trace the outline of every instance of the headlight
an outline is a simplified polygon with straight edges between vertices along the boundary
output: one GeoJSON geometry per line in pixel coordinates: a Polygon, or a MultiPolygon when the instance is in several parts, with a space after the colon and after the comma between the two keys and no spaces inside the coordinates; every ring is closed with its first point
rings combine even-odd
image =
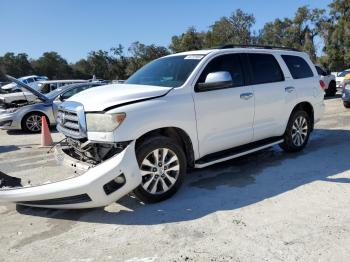
{"type": "Polygon", "coordinates": [[[349,92],[350,90],[350,84],[346,84],[344,87],[344,89],[348,90],[349,92]]]}
{"type": "Polygon", "coordinates": [[[90,132],[110,132],[116,129],[124,120],[127,114],[123,113],[112,114],[104,113],[87,113],[86,115],[87,129],[90,132]]]}

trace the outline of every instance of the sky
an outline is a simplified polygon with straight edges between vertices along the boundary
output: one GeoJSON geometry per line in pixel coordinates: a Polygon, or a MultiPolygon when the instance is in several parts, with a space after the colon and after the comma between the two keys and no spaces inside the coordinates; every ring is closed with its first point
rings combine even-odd
{"type": "Polygon", "coordinates": [[[19,53],[24,52],[32,58],[38,58],[46,51],[55,51],[70,62],[75,62],[81,58],[85,58],[90,51],[99,49],[108,50],[120,43],[127,49],[131,43],[138,41],[142,43],[168,46],[173,35],[182,34],[189,26],[195,26],[199,31],[208,30],[210,25],[221,17],[230,15],[235,9],[239,8],[248,13],[253,13],[257,21],[253,29],[257,31],[262,28],[264,24],[277,18],[292,17],[299,6],[308,5],[312,8],[326,8],[331,0],[210,0],[171,0],[86,0],[0,0],[0,56],[7,52],[19,53]]]}

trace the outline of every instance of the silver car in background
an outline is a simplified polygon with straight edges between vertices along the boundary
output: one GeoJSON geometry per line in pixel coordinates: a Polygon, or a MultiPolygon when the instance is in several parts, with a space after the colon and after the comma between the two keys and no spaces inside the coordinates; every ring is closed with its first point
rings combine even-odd
{"type": "Polygon", "coordinates": [[[49,125],[54,126],[56,125],[56,121],[58,106],[61,103],[72,96],[84,90],[103,85],[99,82],[91,82],[68,85],[60,89],[57,89],[45,95],[20,82],[17,79],[9,78],[13,81],[19,82],[17,84],[26,89],[38,98],[34,101],[22,101],[19,103],[5,103],[0,100],[0,129],[7,130],[23,130],[32,133],[36,133],[41,131],[41,118],[45,116],[49,125]]]}

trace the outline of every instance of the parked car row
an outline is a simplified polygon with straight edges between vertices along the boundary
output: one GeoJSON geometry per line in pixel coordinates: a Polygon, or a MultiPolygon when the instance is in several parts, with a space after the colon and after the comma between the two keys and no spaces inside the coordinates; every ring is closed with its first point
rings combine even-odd
{"type": "Polygon", "coordinates": [[[347,69],[337,74],[336,79],[336,83],[338,88],[342,88],[343,87],[343,83],[344,79],[347,74],[350,74],[350,69],[347,69]]]}
{"type": "Polygon", "coordinates": [[[329,70],[325,70],[325,69],[318,65],[315,65],[317,71],[320,77],[320,83],[323,88],[325,91],[325,95],[328,96],[334,96],[339,89],[342,93],[342,98],[343,104],[345,108],[350,108],[350,69],[347,69],[341,72],[335,72],[331,73],[329,70]]]}
{"type": "Polygon", "coordinates": [[[69,85],[62,86],[46,94],[40,92],[29,86],[23,86],[29,94],[25,96],[26,98],[30,97],[30,99],[24,100],[25,99],[15,100],[10,99],[8,102],[7,97],[18,93],[9,94],[2,97],[0,95],[0,129],[12,130],[15,129],[21,129],[25,131],[33,133],[41,131],[41,118],[45,116],[49,125],[55,126],[56,122],[58,105],[75,94],[93,87],[103,85],[99,82],[85,82],[81,83],[79,82],[73,85],[71,81],[64,83],[69,83],[69,85]]]}
{"type": "MultiPolygon", "coordinates": [[[[22,90],[22,88],[20,88],[15,91],[16,92],[12,92],[4,94],[0,94],[0,105],[2,104],[6,104],[15,103],[13,104],[32,102],[38,98],[33,94],[33,93],[26,90],[22,90]]],[[[51,80],[49,81],[41,81],[37,83],[33,89],[38,91],[43,94],[46,94],[53,91],[57,89],[62,89],[64,86],[76,83],[81,83],[88,82],[88,80],[51,80]]]]}
{"type": "Polygon", "coordinates": [[[347,69],[341,72],[334,72],[333,74],[336,78],[336,87],[342,91],[342,98],[343,104],[345,108],[350,108],[350,69],[347,69]]]}
{"type": "MultiPolygon", "coordinates": [[[[19,78],[18,80],[27,85],[37,90],[38,90],[38,85],[40,81],[44,81],[49,79],[45,76],[30,75],[32,76],[27,76],[19,78]]],[[[20,87],[16,84],[12,82],[11,83],[1,86],[1,90],[8,93],[16,92],[20,92],[22,91],[20,87]]]]}

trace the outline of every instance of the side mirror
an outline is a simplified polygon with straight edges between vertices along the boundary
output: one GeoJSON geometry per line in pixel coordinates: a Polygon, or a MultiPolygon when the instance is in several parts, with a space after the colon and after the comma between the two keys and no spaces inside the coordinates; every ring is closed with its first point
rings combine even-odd
{"type": "Polygon", "coordinates": [[[223,88],[230,87],[234,84],[233,83],[232,78],[230,73],[226,71],[218,71],[220,72],[216,72],[210,73],[208,74],[204,83],[198,83],[197,86],[198,91],[204,91],[223,88]]]}
{"type": "Polygon", "coordinates": [[[59,96],[59,100],[63,102],[66,98],[65,97],[63,94],[59,96]]]}

